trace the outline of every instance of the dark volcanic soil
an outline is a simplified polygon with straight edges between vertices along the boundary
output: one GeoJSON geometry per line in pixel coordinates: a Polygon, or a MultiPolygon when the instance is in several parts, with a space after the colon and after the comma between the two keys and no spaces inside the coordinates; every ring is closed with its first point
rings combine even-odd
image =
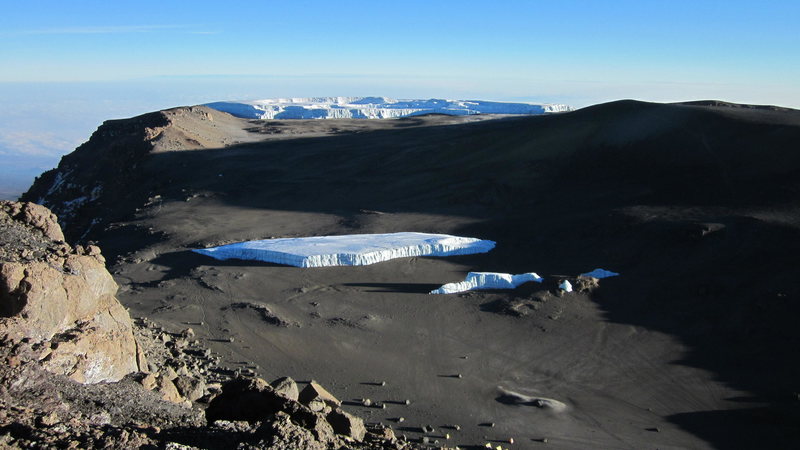
{"type": "MultiPolygon", "coordinates": [[[[189,323],[230,364],[257,365],[264,378],[286,375],[302,380],[313,376],[367,420],[382,421],[413,438],[424,424],[451,435],[450,443],[465,446],[514,439],[514,448],[563,448],[788,448],[800,441],[800,379],[798,318],[800,233],[800,151],[800,115],[797,111],[731,107],[727,104],[663,105],[627,101],[595,106],[567,114],[461,123],[465,118],[430,117],[384,121],[243,121],[211,111],[215,126],[185,125],[180,139],[162,140],[134,155],[102,154],[132,163],[122,166],[91,165],[92,155],[107,151],[114,122],[62,163],[75,185],[103,185],[103,193],[75,212],[67,234],[98,240],[106,255],[120,255],[111,269],[122,289],[119,296],[134,316],[146,316],[178,331],[189,323]],[[496,240],[497,248],[489,254],[447,258],[407,258],[370,266],[305,269],[242,261],[220,262],[188,251],[195,248],[249,239],[395,231],[441,232],[496,240]],[[439,296],[425,294],[443,283],[462,280],[467,271],[535,272],[547,277],[574,276],[598,267],[622,273],[591,293],[556,294],[551,286],[526,286],[518,290],[439,296]],[[188,129],[207,142],[181,149],[188,129]],[[354,406],[362,397],[384,403],[386,408],[354,406]]],[[[50,173],[27,194],[27,200],[43,197],[49,206],[78,196],[57,190],[47,194],[58,173],[50,173]]]]}

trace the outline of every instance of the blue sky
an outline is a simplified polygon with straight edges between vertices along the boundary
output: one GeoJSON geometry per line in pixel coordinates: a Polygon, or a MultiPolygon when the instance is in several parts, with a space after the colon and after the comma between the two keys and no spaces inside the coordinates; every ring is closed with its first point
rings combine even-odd
{"type": "Polygon", "coordinates": [[[104,119],[125,117],[160,108],[220,100],[296,96],[377,95],[405,98],[436,97],[558,102],[581,106],[622,98],[662,101],[714,98],[747,103],[767,103],[800,108],[800,1],[646,1],[535,0],[519,1],[272,1],[52,1],[4,2],[0,24],[0,154],[40,155],[40,166],[57,163],[57,156],[75,147],[104,119]],[[48,130],[38,129],[36,117],[47,117],[48,130]]]}
{"type": "Polygon", "coordinates": [[[800,107],[800,5],[799,1],[588,1],[417,1],[387,2],[365,1],[135,1],[34,1],[7,3],[0,19],[0,81],[129,81],[157,77],[242,76],[313,78],[309,90],[326,90],[325,95],[346,94],[365,83],[352,81],[366,76],[366,87],[405,90],[401,85],[444,88],[511,98],[540,95],[567,95],[584,103],[603,94],[589,94],[594,84],[655,99],[680,95],[674,85],[685,85],[691,93],[739,91],[743,100],[782,100],[775,91],[793,88],[782,103],[800,107]]]}

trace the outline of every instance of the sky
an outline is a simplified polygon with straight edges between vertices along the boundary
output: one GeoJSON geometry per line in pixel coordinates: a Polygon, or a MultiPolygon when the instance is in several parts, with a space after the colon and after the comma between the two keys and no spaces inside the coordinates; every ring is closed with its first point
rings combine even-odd
{"type": "Polygon", "coordinates": [[[126,117],[174,106],[225,100],[315,96],[385,96],[399,98],[439,98],[566,103],[578,107],[624,98],[663,102],[713,98],[737,102],[800,107],[800,1],[629,0],[425,1],[270,1],[141,0],[137,1],[3,1],[0,17],[0,196],[10,197],[8,185],[28,185],[35,175],[57,164],[58,158],[85,140],[103,120],[126,117]]]}

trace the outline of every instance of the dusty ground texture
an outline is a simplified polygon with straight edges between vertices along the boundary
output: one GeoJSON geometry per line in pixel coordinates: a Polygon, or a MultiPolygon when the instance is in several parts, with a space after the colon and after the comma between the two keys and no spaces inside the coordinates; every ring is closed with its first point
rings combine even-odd
{"type": "MultiPolygon", "coordinates": [[[[0,205],[0,433],[0,448],[162,448],[333,449],[344,448],[399,449],[412,447],[403,439],[398,439],[390,428],[374,424],[367,425],[341,408],[342,404],[318,383],[306,383],[303,388],[286,376],[271,385],[256,377],[258,365],[243,367],[219,367],[220,358],[199,340],[190,326],[173,333],[143,317],[135,322],[113,296],[117,290],[98,247],[68,246],[52,212],[39,204],[2,201],[0,205]]],[[[243,304],[269,318],[268,310],[253,304],[243,304]]]]}
{"type": "Polygon", "coordinates": [[[182,334],[165,332],[160,326],[141,319],[136,326],[137,338],[146,351],[153,374],[174,371],[178,397],[167,399],[159,387],[148,387],[142,380],[143,373],[133,373],[120,382],[83,385],[63,376],[53,375],[35,364],[25,364],[25,351],[18,346],[0,346],[0,448],[66,448],[153,449],[162,448],[185,449],[330,449],[337,448],[392,449],[415,448],[412,444],[396,439],[392,431],[373,424],[363,425],[359,418],[349,417],[361,430],[352,438],[352,428],[335,429],[326,425],[330,419],[315,413],[303,405],[274,395],[268,398],[280,400],[278,405],[266,405],[263,398],[254,404],[235,403],[236,411],[247,411],[250,417],[237,417],[224,413],[208,418],[205,412],[209,405],[231,396],[230,383],[253,384],[255,379],[239,372],[216,366],[217,357],[208,350],[190,342],[187,346],[168,345],[183,340],[182,334]],[[202,382],[202,387],[195,393],[179,380],[185,375],[202,382]]]}
{"type": "MultiPolygon", "coordinates": [[[[179,122],[180,109],[170,120],[206,139],[208,146],[162,141],[142,131],[140,118],[105,125],[55,171],[43,176],[26,196],[55,205],[83,205],[64,211],[68,235],[96,239],[108,254],[124,305],[175,333],[191,322],[198,338],[222,356],[221,365],[257,366],[265,378],[288,375],[305,381],[310,374],[367,421],[394,425],[396,432],[417,440],[451,437],[447,442],[467,447],[514,440],[513,448],[786,448],[800,442],[798,298],[796,254],[800,251],[800,152],[800,112],[734,107],[725,104],[663,105],[628,101],[605,104],[561,115],[459,123],[459,119],[431,117],[386,121],[245,121],[198,109],[214,120],[179,122]],[[439,232],[496,240],[499,246],[489,254],[447,258],[408,258],[369,266],[304,269],[240,261],[219,262],[193,253],[189,249],[250,239],[395,231],[439,232]],[[550,281],[509,291],[440,296],[425,294],[443,283],[461,280],[468,271],[537,272],[550,281]],[[559,295],[555,282],[600,267],[622,273],[591,291],[559,295]],[[118,140],[126,129],[131,142],[118,140]]],[[[170,126],[163,120],[149,129],[170,126]]]]}

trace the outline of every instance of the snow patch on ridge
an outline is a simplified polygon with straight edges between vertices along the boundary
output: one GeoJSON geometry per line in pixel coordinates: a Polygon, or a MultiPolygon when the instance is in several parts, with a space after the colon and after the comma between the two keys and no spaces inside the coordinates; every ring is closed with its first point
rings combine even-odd
{"type": "Polygon", "coordinates": [[[393,118],[432,113],[453,115],[494,114],[532,115],[571,111],[571,106],[559,104],[511,103],[474,100],[449,100],[441,99],[399,100],[382,97],[314,97],[312,98],[284,98],[247,101],[228,101],[209,103],[204,105],[242,118],[255,119],[313,119],[358,118],[374,119],[393,118]]]}
{"type": "Polygon", "coordinates": [[[357,266],[367,265],[402,257],[423,256],[446,256],[485,253],[493,249],[495,245],[494,241],[447,235],[410,232],[398,233],[347,235],[273,239],[249,241],[202,249],[196,249],[192,251],[221,260],[233,259],[254,260],[298,267],[357,266]]]}
{"type": "Polygon", "coordinates": [[[430,292],[430,294],[450,294],[483,289],[513,289],[527,282],[536,282],[541,283],[543,278],[533,272],[514,275],[506,273],[482,272],[469,272],[466,277],[465,281],[446,284],[437,289],[430,292]]]}

